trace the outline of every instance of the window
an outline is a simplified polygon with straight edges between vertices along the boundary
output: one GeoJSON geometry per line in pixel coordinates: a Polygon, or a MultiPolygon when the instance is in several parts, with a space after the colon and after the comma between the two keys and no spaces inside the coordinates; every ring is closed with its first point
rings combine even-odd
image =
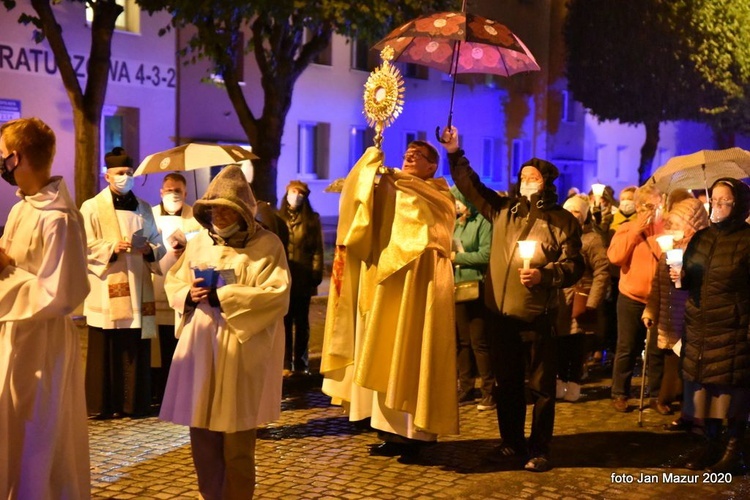
{"type": "Polygon", "coordinates": [[[425,66],[411,63],[405,63],[402,67],[402,74],[406,77],[424,80],[428,80],[429,76],[429,68],[425,66]]]}
{"type": "Polygon", "coordinates": [[[512,142],[511,151],[511,178],[517,178],[520,172],[521,166],[524,161],[524,145],[522,140],[518,139],[514,139],[512,142]]]}
{"type": "Polygon", "coordinates": [[[104,156],[115,147],[123,147],[136,163],[139,161],[139,132],[140,110],[137,108],[123,107],[108,105],[104,105],[102,112],[102,118],[100,130],[100,172],[102,176],[106,171],[104,156]]]}
{"type": "MultiPolygon", "coordinates": [[[[140,33],[140,9],[134,0],[115,0],[115,4],[122,6],[124,10],[118,17],[115,23],[115,29],[121,31],[136,33],[140,33]]],[[[85,12],[87,24],[90,24],[93,20],[93,10],[87,3],[85,12]]]]}
{"type": "Polygon", "coordinates": [[[628,155],[627,151],[628,147],[623,145],[617,146],[617,160],[615,170],[615,179],[621,179],[621,173],[625,171],[627,164],[628,155]]]}
{"type": "Polygon", "coordinates": [[[351,43],[351,68],[354,69],[370,72],[379,65],[379,56],[376,51],[370,50],[367,44],[352,38],[351,43]]]}
{"type": "Polygon", "coordinates": [[[303,179],[327,179],[329,170],[329,148],[330,124],[318,122],[300,122],[298,126],[298,174],[303,179]]]}
{"type": "Polygon", "coordinates": [[[575,122],[575,100],[574,100],[571,92],[567,90],[562,91],[561,116],[561,120],[568,123],[575,122]]]}
{"type": "MultiPolygon", "coordinates": [[[[320,65],[332,66],[332,39],[329,39],[328,45],[318,54],[317,54],[313,60],[313,63],[320,65]]],[[[306,44],[313,38],[313,32],[307,29],[304,30],[305,35],[304,38],[306,44]]]]}
{"type": "Polygon", "coordinates": [[[485,137],[482,142],[483,147],[481,173],[482,178],[492,178],[495,170],[494,166],[495,164],[495,156],[494,152],[495,148],[495,141],[493,138],[485,137]]]}
{"type": "Polygon", "coordinates": [[[408,145],[415,140],[426,141],[426,131],[406,131],[404,134],[404,144],[403,149],[405,152],[407,148],[408,150],[408,145]]]}
{"type": "Polygon", "coordinates": [[[373,129],[369,127],[364,127],[352,126],[350,131],[349,158],[349,164],[348,168],[351,169],[364,153],[367,148],[374,145],[374,139],[375,133],[373,129]]]}

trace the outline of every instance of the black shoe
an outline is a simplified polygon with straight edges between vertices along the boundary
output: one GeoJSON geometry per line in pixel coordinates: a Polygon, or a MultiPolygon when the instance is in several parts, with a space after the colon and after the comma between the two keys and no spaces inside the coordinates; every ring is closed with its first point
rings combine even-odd
{"type": "Polygon", "coordinates": [[[89,420],[109,420],[115,418],[119,418],[119,413],[117,417],[112,413],[103,412],[105,413],[90,414],[88,417],[89,420]]]}
{"type": "Polygon", "coordinates": [[[472,390],[468,391],[469,392],[459,394],[458,401],[458,405],[461,406],[473,405],[475,401],[475,398],[472,390]]]}
{"type": "Polygon", "coordinates": [[[376,445],[371,445],[369,453],[372,456],[380,456],[391,457],[400,456],[406,454],[413,453],[416,446],[408,444],[392,442],[387,441],[376,445]]]}
{"type": "Polygon", "coordinates": [[[732,437],[728,441],[725,451],[721,459],[716,463],[707,468],[705,472],[714,473],[729,473],[734,476],[738,476],[746,474],[748,470],[746,463],[745,465],[743,454],[741,448],[741,442],[736,437],[732,437]]]}
{"type": "Polygon", "coordinates": [[[542,454],[533,457],[525,464],[524,469],[528,471],[535,472],[545,472],[549,471],[552,467],[550,462],[547,456],[542,454]]]}
{"type": "Polygon", "coordinates": [[[492,463],[499,464],[516,463],[519,467],[525,463],[529,457],[525,446],[514,446],[502,443],[491,450],[486,456],[486,460],[492,463]]]}

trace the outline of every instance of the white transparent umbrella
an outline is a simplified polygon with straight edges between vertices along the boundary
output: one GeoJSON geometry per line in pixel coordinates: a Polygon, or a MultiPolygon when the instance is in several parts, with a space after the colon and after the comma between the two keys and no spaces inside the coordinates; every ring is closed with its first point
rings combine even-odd
{"type": "Polygon", "coordinates": [[[221,166],[259,158],[243,146],[232,145],[189,143],[163,151],[151,154],[144,158],[134,173],[135,176],[153,173],[159,173],[171,171],[187,171],[216,166],[221,166]]]}
{"type": "Polygon", "coordinates": [[[744,179],[750,177],[750,152],[737,147],[721,150],[702,150],[691,154],[673,157],[655,171],[646,184],[654,183],[661,191],[667,193],[677,188],[692,189],[706,189],[720,178],[727,177],[738,179],[744,179]]]}

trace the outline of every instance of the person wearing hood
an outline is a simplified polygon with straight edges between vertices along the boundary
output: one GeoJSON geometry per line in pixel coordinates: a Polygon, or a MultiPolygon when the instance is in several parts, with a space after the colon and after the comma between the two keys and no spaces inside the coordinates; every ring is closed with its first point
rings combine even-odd
{"type": "Polygon", "coordinates": [[[86,273],[86,245],[82,218],[69,194],[63,177],[50,176],[56,141],[54,132],[38,118],[23,118],[4,123],[0,128],[0,172],[7,183],[18,188],[16,194],[21,200],[11,208],[0,246],[0,409],[0,498],[37,499],[67,498],[76,499],[90,498],[90,474],[82,358],[78,331],[70,315],[83,301],[89,289],[88,283],[82,280],[86,273]]]}
{"type": "Polygon", "coordinates": [[[485,286],[485,304],[489,310],[491,356],[496,379],[495,394],[498,422],[502,443],[489,458],[493,460],[509,460],[533,472],[544,472],[551,468],[548,454],[554,426],[557,356],[553,335],[559,301],[558,290],[574,285],[583,276],[584,262],[581,252],[581,228],[576,218],[558,204],[554,181],[560,173],[552,163],[534,157],[522,165],[517,185],[518,196],[503,197],[483,184],[468,162],[458,144],[458,131],[453,127],[443,131],[443,146],[448,153],[452,177],[459,191],[494,225],[489,265],[485,286]],[[528,384],[533,400],[531,435],[527,444],[524,435],[526,408],[526,394],[524,388],[527,359],[529,371],[528,384]],[[520,240],[535,240],[537,244],[529,265],[526,269],[516,244],[520,240]]]}
{"type": "MultiPolygon", "coordinates": [[[[680,340],[684,331],[685,309],[688,293],[684,288],[674,288],[670,279],[666,252],[662,252],[656,272],[652,279],[651,288],[646,306],[642,315],[642,320],[646,328],[655,328],[656,344],[652,344],[653,356],[649,356],[648,377],[649,393],[651,397],[650,406],[659,413],[665,415],[672,413],[671,404],[675,390],[668,391],[669,383],[662,385],[662,381],[671,381],[679,379],[678,357],[672,350],[680,340]]],[[[708,215],[703,205],[698,199],[691,197],[671,204],[665,218],[665,235],[672,235],[673,248],[684,250],[694,235],[699,231],[708,226],[708,215]]],[[[667,425],[667,428],[691,426],[684,414],[676,423],[667,425]]],[[[671,192],[669,198],[676,199],[671,192]]]]}
{"type": "Polygon", "coordinates": [[[324,266],[324,254],[321,223],[319,214],[313,210],[309,198],[310,191],[307,184],[298,180],[292,180],[287,187],[286,194],[281,203],[280,215],[287,225],[289,237],[287,247],[287,251],[292,279],[292,286],[289,312],[285,318],[286,342],[283,375],[287,377],[293,373],[301,375],[309,374],[308,353],[308,346],[310,334],[309,311],[312,296],[317,294],[317,286],[322,282],[324,266]]]}
{"type": "Polygon", "coordinates": [[[160,412],[160,419],[189,427],[192,454],[202,498],[214,499],[252,498],[255,485],[255,445],[257,428],[278,418],[280,414],[284,344],[283,318],[289,305],[290,275],[283,246],[277,236],[261,227],[255,219],[256,203],[242,170],[237,165],[228,165],[214,178],[203,197],[194,204],[194,218],[205,228],[187,244],[185,251],[166,276],[165,289],[170,304],[178,314],[177,332],[178,340],[160,412]]]}
{"type": "Polygon", "coordinates": [[[609,265],[603,240],[600,234],[593,230],[590,221],[589,202],[587,196],[574,196],[565,201],[563,208],[575,216],[582,228],[582,253],[585,264],[585,270],[582,278],[572,287],[562,289],[558,320],[558,377],[556,391],[556,398],[575,403],[580,398],[586,349],[585,334],[594,332],[597,327],[596,316],[605,296],[609,280],[609,265]],[[583,307],[577,307],[579,300],[583,301],[583,307]]]}
{"type": "MultiPolygon", "coordinates": [[[[663,232],[662,209],[662,193],[654,184],[639,187],[635,193],[636,209],[636,218],[620,226],[612,238],[607,254],[611,263],[620,267],[619,292],[617,304],[617,317],[618,327],[616,348],[613,370],[611,395],[613,408],[620,413],[628,411],[628,400],[630,395],[633,370],[646,338],[646,329],[641,319],[650,293],[652,278],[656,272],[661,250],[656,240],[663,232]]],[[[655,368],[660,366],[658,360],[652,358],[656,356],[656,336],[651,336],[651,343],[648,347],[649,356],[648,365],[655,368]]]]}
{"type": "Polygon", "coordinates": [[[166,253],[149,204],[133,194],[133,160],[120,146],[105,155],[107,187],[94,197],[84,202],[81,208],[86,230],[88,251],[88,278],[91,290],[84,304],[84,311],[89,329],[86,362],[86,399],[89,415],[93,418],[105,419],[124,416],[145,416],[151,412],[151,340],[157,336],[153,285],[151,275],[161,273],[158,262],[166,253]]]}
{"type": "Polygon", "coordinates": [[[457,343],[458,347],[457,363],[459,382],[459,405],[473,404],[475,383],[474,374],[474,362],[481,381],[481,399],[477,406],[480,411],[496,409],[496,405],[492,393],[495,381],[492,372],[485,318],[484,294],[482,288],[489,260],[492,231],[492,226],[460,192],[454,185],[450,190],[456,201],[457,220],[453,231],[454,245],[452,259],[454,266],[454,282],[458,284],[467,281],[480,280],[480,293],[477,299],[464,302],[456,302],[457,343]]]}
{"type": "Polygon", "coordinates": [[[743,458],[743,441],[750,411],[750,226],[746,221],[750,212],[750,187],[738,180],[731,178],[722,178],[713,183],[709,191],[710,203],[710,225],[696,233],[688,244],[684,254],[681,269],[676,266],[669,270],[673,281],[680,279],[682,288],[688,292],[682,350],[682,369],[684,385],[683,404],[683,415],[695,422],[703,422],[705,442],[688,457],[685,467],[694,470],[705,469],[709,472],[739,474],[746,472],[747,468],[743,458]],[[725,442],[721,441],[723,421],[727,423],[725,442]]]}
{"type": "Polygon", "coordinates": [[[154,219],[162,238],[166,254],[159,260],[160,274],[152,274],[156,309],[156,323],[158,331],[158,339],[153,339],[152,347],[158,349],[160,362],[158,368],[152,369],[152,395],[154,401],[160,403],[162,398],[166,381],[177,340],[175,336],[175,313],[168,303],[164,288],[164,278],[171,267],[178,259],[184,250],[188,239],[195,235],[202,228],[193,217],[192,207],[185,202],[187,191],[187,183],[185,177],[178,173],[170,173],[164,177],[160,191],[161,202],[152,207],[154,219]]]}

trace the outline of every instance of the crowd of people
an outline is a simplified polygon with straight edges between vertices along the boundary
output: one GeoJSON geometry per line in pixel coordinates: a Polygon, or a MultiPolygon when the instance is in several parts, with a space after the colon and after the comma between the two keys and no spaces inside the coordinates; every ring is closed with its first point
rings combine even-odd
{"type": "MultiPolygon", "coordinates": [[[[715,180],[701,200],[685,189],[662,193],[654,184],[626,187],[615,197],[611,187],[584,195],[575,190],[560,201],[555,184],[559,170],[548,161],[534,157],[523,164],[509,193],[497,193],[482,182],[460,147],[457,129],[449,128],[440,137],[455,186],[438,177],[439,151],[425,140],[409,143],[400,169],[386,167],[382,150],[369,147],[343,183],[321,361],[322,390],[355,421],[367,420],[383,441],[371,446],[370,453],[415,461],[439,436],[459,433],[459,405],[495,411],[501,442],[486,458],[533,472],[550,471],[556,400],[579,402],[588,361],[612,358],[612,408],[620,413],[631,410],[633,372],[645,345],[649,406],[664,416],[682,410],[667,430],[698,430],[705,439],[682,464],[688,469],[744,473],[743,443],[750,407],[750,189],[740,179],[715,180]],[[526,405],[532,404],[530,436],[525,435],[526,405]]],[[[283,378],[309,374],[310,302],[324,276],[324,250],[320,217],[311,207],[307,183],[290,181],[278,211],[256,199],[240,166],[222,168],[192,207],[186,203],[186,179],[175,172],[163,178],[159,203],[153,206],[133,194],[133,159],[120,147],[105,155],[107,187],[77,210],[61,177],[52,176],[56,135],[44,122],[34,118],[9,121],[0,127],[0,172],[21,198],[9,214],[0,243],[0,434],[0,496],[11,498],[85,498],[90,494],[86,418],[146,417],[157,402],[161,419],[188,427],[200,494],[209,499],[252,497],[255,484],[255,445],[257,428],[279,417],[283,378]],[[88,327],[88,350],[84,368],[76,329],[69,315],[82,304],[88,327]]]]}

